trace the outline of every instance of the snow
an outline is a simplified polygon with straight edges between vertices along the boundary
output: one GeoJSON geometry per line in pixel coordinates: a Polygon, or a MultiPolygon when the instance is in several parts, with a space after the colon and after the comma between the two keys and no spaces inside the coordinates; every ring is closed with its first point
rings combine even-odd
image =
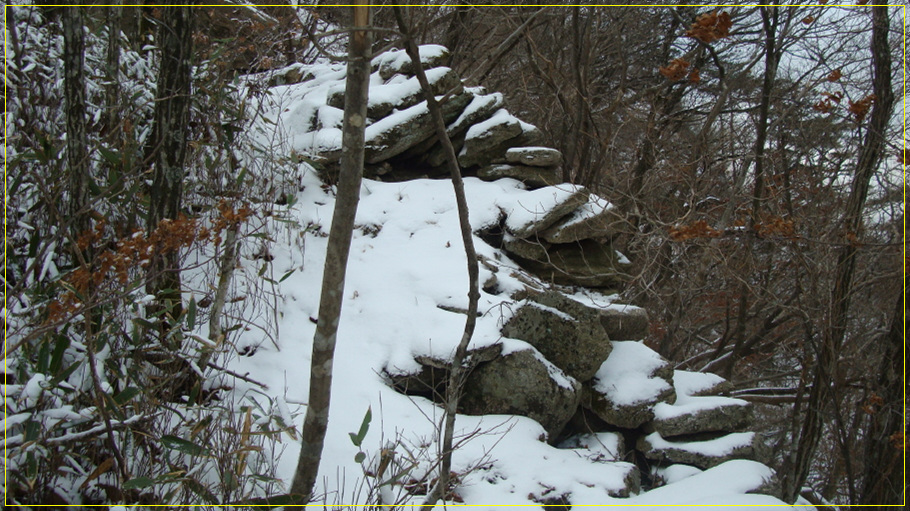
{"type": "Polygon", "coordinates": [[[612,341],[613,349],[608,358],[601,366],[594,377],[594,388],[606,396],[613,402],[620,405],[632,405],[645,401],[653,400],[664,391],[670,389],[670,384],[663,379],[652,377],[653,372],[667,363],[655,352],[638,341],[612,341]]]}
{"type": "Polygon", "coordinates": [[[580,207],[569,217],[564,221],[559,224],[559,228],[564,228],[584,221],[601,214],[605,211],[615,209],[611,203],[595,194],[591,194],[587,203],[580,207]]]}
{"type": "Polygon", "coordinates": [[[481,110],[490,107],[491,105],[500,106],[503,102],[503,96],[500,92],[486,95],[475,94],[472,100],[458,118],[446,127],[451,134],[464,128],[469,118],[481,110]]]}
{"type": "MultiPolygon", "coordinates": [[[[372,62],[373,66],[386,66],[396,70],[402,68],[405,64],[410,63],[410,58],[404,49],[399,50],[394,50],[386,52],[379,56],[374,58],[372,62]]],[[[419,56],[422,63],[426,63],[444,56],[448,51],[444,46],[438,45],[421,45],[418,49],[419,56]]]]}
{"type": "Polygon", "coordinates": [[[488,119],[473,125],[468,130],[466,134],[466,140],[479,139],[489,136],[493,128],[502,125],[513,125],[521,123],[521,121],[504,109],[499,109],[488,119]]]}
{"type": "Polygon", "coordinates": [[[674,371],[674,386],[677,392],[678,396],[692,396],[699,393],[713,388],[727,380],[713,373],[703,373],[679,370],[674,371]]]}
{"type": "Polygon", "coordinates": [[[554,208],[563,203],[580,189],[578,186],[567,183],[555,186],[550,186],[524,193],[512,200],[501,200],[500,204],[507,217],[506,222],[507,229],[512,232],[520,232],[542,219],[554,208]]]}
{"type": "Polygon", "coordinates": [[[654,449],[667,449],[672,448],[713,457],[720,457],[729,454],[738,448],[746,447],[750,446],[754,438],[755,432],[749,432],[731,433],[715,439],[704,441],[682,442],[673,442],[665,440],[659,433],[655,432],[646,436],[645,439],[654,449]]]}
{"type": "Polygon", "coordinates": [[[657,403],[653,409],[656,419],[669,419],[685,415],[691,415],[700,411],[730,406],[748,406],[748,402],[740,399],[717,396],[713,396],[695,397],[682,395],[678,395],[676,403],[671,405],[667,403],[657,403]]]}

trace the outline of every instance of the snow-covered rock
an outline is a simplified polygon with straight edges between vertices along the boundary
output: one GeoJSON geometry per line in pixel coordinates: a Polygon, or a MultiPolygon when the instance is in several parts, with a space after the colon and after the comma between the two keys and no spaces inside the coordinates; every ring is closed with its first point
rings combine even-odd
{"type": "Polygon", "coordinates": [[[523,415],[540,423],[548,433],[548,439],[555,440],[578,406],[580,386],[576,380],[548,361],[536,349],[528,348],[511,352],[479,366],[473,371],[464,388],[464,394],[459,406],[463,413],[476,415],[507,414],[523,415]]]}
{"type": "Polygon", "coordinates": [[[536,167],[549,167],[559,165],[562,161],[562,156],[561,152],[555,149],[546,147],[514,147],[507,150],[505,154],[505,162],[536,167]]]}
{"type": "Polygon", "coordinates": [[[515,202],[514,206],[506,211],[506,229],[514,236],[518,238],[526,238],[540,231],[549,227],[587,201],[590,194],[586,188],[566,183],[561,185],[543,188],[529,192],[522,198],[515,202]]]}
{"type": "Polygon", "coordinates": [[[640,438],[637,447],[644,455],[648,459],[665,463],[682,463],[706,469],[734,459],[745,459],[756,460],[761,450],[760,440],[754,432],[732,433],[708,440],[679,442],[670,441],[663,438],[660,434],[655,432],[640,438]]]}
{"type": "Polygon", "coordinates": [[[617,233],[620,227],[624,224],[624,220],[615,207],[604,199],[592,194],[588,202],[577,209],[569,216],[552,227],[541,233],[540,238],[552,243],[570,243],[586,239],[597,238],[608,239],[617,233]]]}
{"type": "Polygon", "coordinates": [[[666,377],[669,366],[668,362],[642,343],[631,341],[613,341],[613,351],[597,372],[593,380],[583,386],[582,404],[608,424],[623,428],[636,428],[653,419],[654,415],[653,408],[658,402],[675,402],[675,392],[671,382],[666,377]]]}

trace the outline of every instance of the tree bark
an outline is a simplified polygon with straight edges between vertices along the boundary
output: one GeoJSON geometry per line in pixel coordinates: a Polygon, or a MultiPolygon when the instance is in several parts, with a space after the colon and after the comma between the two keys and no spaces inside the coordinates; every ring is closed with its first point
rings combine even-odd
{"type": "MultiPolygon", "coordinates": [[[[192,6],[163,6],[158,38],[161,56],[157,87],[153,129],[147,160],[153,163],[153,181],[150,191],[150,203],[147,221],[148,232],[154,231],[162,220],[174,220],[178,218],[182,205],[184,170],[187,148],[189,116],[191,100],[192,16],[192,6]]],[[[174,252],[156,254],[149,268],[148,293],[158,296],[158,305],[173,318],[180,317],[182,310],[180,291],[181,286],[179,253],[174,252]]]]}
{"type": "Polygon", "coordinates": [[[433,94],[431,87],[421,64],[417,45],[411,35],[400,7],[395,6],[394,10],[399,28],[404,35],[406,49],[427,102],[428,109],[434,121],[436,135],[446,154],[446,160],[455,193],[462,239],[466,255],[469,284],[468,305],[464,330],[460,341],[453,356],[446,393],[442,444],[440,450],[441,459],[440,470],[435,487],[430,490],[424,502],[425,507],[432,508],[439,499],[444,499],[448,488],[451,465],[454,428],[458,404],[468,371],[464,364],[468,347],[476,325],[477,311],[480,294],[479,287],[479,271],[477,254],[473,242],[473,234],[469,221],[469,214],[464,186],[454,147],[449,139],[441,109],[433,94]]]}
{"type": "Polygon", "coordinates": [[[902,293],[897,296],[896,305],[878,373],[879,377],[875,391],[881,399],[881,406],[870,415],[870,423],[865,433],[864,462],[865,466],[859,504],[868,505],[900,505],[906,492],[905,481],[905,469],[902,453],[906,440],[903,436],[905,383],[904,382],[904,357],[906,342],[905,338],[907,310],[905,300],[909,289],[905,287],[902,293]]]}
{"type": "Polygon", "coordinates": [[[871,49],[872,57],[874,102],[869,126],[866,132],[843,218],[843,231],[848,241],[839,252],[835,272],[835,278],[829,306],[830,316],[822,336],[812,387],[808,399],[805,416],[791,467],[786,467],[782,483],[784,500],[794,502],[808,476],[812,461],[825,423],[829,418],[825,416],[833,398],[837,397],[833,387],[838,380],[838,359],[845,335],[859,245],[849,240],[860,233],[862,225],[862,213],[872,176],[878,167],[884,152],[884,134],[891,116],[894,102],[890,54],[888,39],[889,23],[887,6],[873,6],[871,49]]]}
{"type": "Polygon", "coordinates": [[[69,188],[69,199],[66,210],[71,223],[71,233],[73,240],[77,240],[81,234],[89,228],[88,216],[83,210],[88,202],[88,187],[89,169],[87,157],[87,146],[85,114],[86,110],[84,75],[84,39],[82,13],[81,7],[64,7],[62,14],[64,37],[64,97],[67,139],[66,147],[69,188]]]}
{"type": "MultiPolygon", "coordinates": [[[[334,352],[343,299],[346,269],[359,197],[364,163],[364,141],[371,58],[371,33],[367,30],[353,30],[350,35],[346,81],[342,152],[336,202],[328,242],[317,326],[313,342],[308,406],[303,427],[301,449],[290,492],[304,504],[311,501],[320,463],[329,416],[334,352]]],[[[354,7],[353,29],[361,29],[370,27],[370,0],[360,0],[354,7]]]]}

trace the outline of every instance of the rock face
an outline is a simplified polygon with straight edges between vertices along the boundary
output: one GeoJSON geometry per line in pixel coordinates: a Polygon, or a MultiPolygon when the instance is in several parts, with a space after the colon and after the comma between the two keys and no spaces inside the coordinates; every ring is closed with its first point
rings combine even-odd
{"type": "Polygon", "coordinates": [[[653,424],[654,429],[664,438],[708,432],[731,431],[737,431],[749,425],[751,421],[751,406],[748,402],[737,399],[722,397],[700,397],[680,396],[675,404],[658,403],[654,408],[655,418],[653,424]]]}
{"type": "Polygon", "coordinates": [[[533,349],[527,349],[510,353],[476,368],[464,387],[464,395],[460,403],[460,412],[472,415],[499,414],[513,414],[526,416],[539,422],[547,432],[550,440],[557,437],[578,406],[580,385],[533,349]]]}
{"type": "Polygon", "coordinates": [[[502,331],[505,336],[526,341],[537,349],[549,360],[577,380],[584,381],[591,379],[601,365],[598,361],[607,359],[612,347],[605,332],[597,317],[576,317],[556,308],[529,301],[520,307],[514,315],[505,325],[502,331]]]}

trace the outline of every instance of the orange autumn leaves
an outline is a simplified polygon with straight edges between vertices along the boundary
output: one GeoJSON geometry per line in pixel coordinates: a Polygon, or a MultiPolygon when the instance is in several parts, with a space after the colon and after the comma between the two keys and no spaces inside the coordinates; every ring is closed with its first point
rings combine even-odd
{"type": "MultiPolygon", "coordinates": [[[[700,41],[704,43],[710,43],[729,36],[732,23],[729,13],[716,11],[700,15],[687,31],[686,36],[700,41]]],[[[673,82],[687,80],[691,83],[700,83],[700,73],[698,69],[693,66],[690,70],[691,63],[682,58],[676,58],[666,66],[661,66],[658,70],[664,77],[673,82]]]]}
{"type": "MultiPolygon", "coordinates": [[[[196,242],[209,241],[217,245],[222,243],[221,233],[226,229],[235,227],[246,221],[254,213],[247,205],[236,209],[223,200],[218,206],[218,214],[207,228],[199,219],[191,219],[182,214],[176,219],[163,219],[149,235],[142,230],[136,230],[130,235],[108,244],[105,249],[96,254],[93,261],[74,270],[63,282],[66,292],[48,304],[48,321],[53,322],[62,320],[79,311],[87,301],[99,301],[99,293],[119,293],[129,287],[131,270],[148,268],[152,258],[175,252],[196,242]]],[[[106,223],[101,219],[94,228],[83,233],[77,240],[78,249],[83,252],[101,243],[106,223]]]]}

